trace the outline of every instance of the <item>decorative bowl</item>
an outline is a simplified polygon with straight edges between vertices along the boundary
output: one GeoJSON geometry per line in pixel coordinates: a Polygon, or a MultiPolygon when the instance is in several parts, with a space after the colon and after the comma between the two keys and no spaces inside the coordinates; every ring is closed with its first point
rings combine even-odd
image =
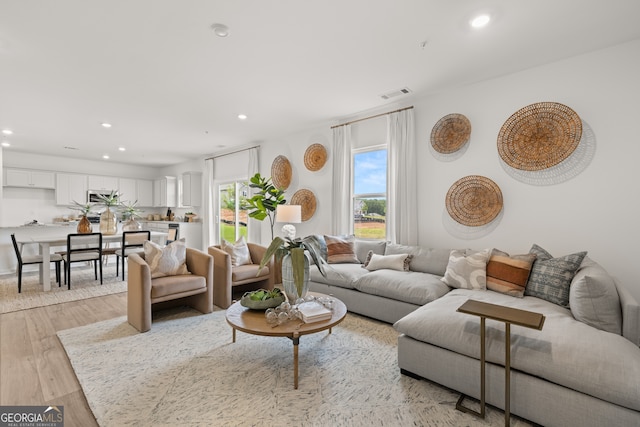
{"type": "Polygon", "coordinates": [[[246,292],[242,297],[240,301],[241,305],[250,309],[257,310],[265,310],[269,308],[274,308],[278,306],[285,301],[285,296],[281,293],[279,296],[262,300],[254,300],[250,299],[252,292],[246,292]]]}

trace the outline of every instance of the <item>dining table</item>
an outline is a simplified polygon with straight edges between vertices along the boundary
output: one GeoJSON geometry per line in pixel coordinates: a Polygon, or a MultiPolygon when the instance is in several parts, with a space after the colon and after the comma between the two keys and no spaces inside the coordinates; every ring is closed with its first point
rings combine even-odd
{"type": "MultiPolygon", "coordinates": [[[[30,236],[16,237],[16,242],[21,246],[29,244],[39,244],[39,253],[42,257],[43,262],[39,266],[39,280],[42,285],[44,291],[51,291],[50,248],[58,246],[66,246],[67,242],[67,234],[53,235],[36,235],[30,236]]],[[[151,241],[165,245],[169,233],[157,231],[151,231],[151,241]]],[[[102,240],[104,244],[122,242],[122,231],[115,234],[103,234],[102,240]]]]}

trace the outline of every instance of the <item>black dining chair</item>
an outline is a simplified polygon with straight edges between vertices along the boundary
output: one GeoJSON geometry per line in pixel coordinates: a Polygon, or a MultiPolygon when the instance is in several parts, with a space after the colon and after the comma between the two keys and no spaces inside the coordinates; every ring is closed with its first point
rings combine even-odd
{"type": "Polygon", "coordinates": [[[102,259],[102,233],[96,232],[97,233],[79,234],[68,234],[67,239],[67,247],[66,251],[62,256],[65,266],[65,272],[64,277],[69,289],[71,289],[71,264],[75,262],[89,262],[93,261],[94,265],[94,271],[95,279],[98,280],[98,265],[100,274],[100,284],[103,285],[103,275],[101,257],[102,259]]]}
{"type": "MultiPolygon", "coordinates": [[[[42,264],[43,262],[42,255],[34,255],[22,256],[20,248],[19,248],[14,234],[12,232],[11,237],[18,263],[17,273],[18,275],[18,292],[21,293],[22,281],[22,273],[24,265],[35,264],[42,264]]],[[[61,287],[60,276],[60,265],[62,261],[62,256],[55,254],[50,254],[50,262],[55,262],[56,272],[56,281],[61,287]]],[[[43,268],[49,268],[49,266],[43,266],[43,268]]]]}
{"type": "Polygon", "coordinates": [[[150,241],[150,236],[151,234],[149,230],[137,230],[135,231],[124,231],[122,234],[122,238],[121,247],[115,250],[115,254],[117,258],[116,273],[117,277],[119,274],[119,267],[121,264],[122,270],[122,280],[125,281],[125,261],[127,256],[133,253],[143,252],[144,241],[150,241]]]}

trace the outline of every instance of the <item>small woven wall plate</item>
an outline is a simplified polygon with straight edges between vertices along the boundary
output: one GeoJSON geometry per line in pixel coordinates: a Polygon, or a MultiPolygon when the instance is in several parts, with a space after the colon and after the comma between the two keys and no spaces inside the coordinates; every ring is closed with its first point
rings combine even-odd
{"type": "Polygon", "coordinates": [[[316,208],[316,198],[313,192],[307,189],[302,189],[295,192],[289,203],[292,205],[301,205],[301,219],[303,222],[308,220],[314,215],[316,208]]]}
{"type": "Polygon", "coordinates": [[[309,146],[306,150],[304,156],[304,164],[306,168],[310,171],[317,171],[321,169],[324,165],[326,161],[327,157],[327,152],[324,146],[316,143],[309,146]]]}
{"type": "Polygon", "coordinates": [[[465,143],[469,141],[471,130],[471,125],[467,117],[461,114],[453,113],[455,114],[449,114],[441,118],[434,126],[431,133],[431,144],[435,151],[444,154],[449,154],[458,151],[465,143]]]}
{"type": "Polygon", "coordinates": [[[292,170],[291,165],[289,161],[286,156],[280,155],[274,159],[272,164],[271,171],[271,175],[274,186],[282,190],[286,190],[289,186],[291,182],[292,174],[292,170]]]}
{"type": "Polygon", "coordinates": [[[470,175],[460,179],[453,184],[448,191],[446,197],[446,208],[450,216],[457,222],[463,225],[474,227],[481,226],[489,223],[495,219],[501,211],[503,206],[502,194],[500,189],[497,184],[488,178],[477,175],[470,175]]]}
{"type": "Polygon", "coordinates": [[[572,154],[579,144],[582,134],[582,122],[577,113],[565,105],[553,102],[542,102],[529,105],[519,110],[506,120],[500,131],[497,140],[498,153],[506,164],[516,169],[530,171],[537,171],[547,169],[560,163],[572,154]]]}

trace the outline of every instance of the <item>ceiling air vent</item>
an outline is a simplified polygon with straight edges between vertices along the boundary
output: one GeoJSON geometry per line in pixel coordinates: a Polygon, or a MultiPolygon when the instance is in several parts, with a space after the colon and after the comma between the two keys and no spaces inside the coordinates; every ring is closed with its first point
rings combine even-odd
{"type": "Polygon", "coordinates": [[[390,92],[380,95],[381,98],[386,100],[392,98],[399,96],[408,94],[412,91],[409,89],[405,87],[401,89],[390,92]]]}

